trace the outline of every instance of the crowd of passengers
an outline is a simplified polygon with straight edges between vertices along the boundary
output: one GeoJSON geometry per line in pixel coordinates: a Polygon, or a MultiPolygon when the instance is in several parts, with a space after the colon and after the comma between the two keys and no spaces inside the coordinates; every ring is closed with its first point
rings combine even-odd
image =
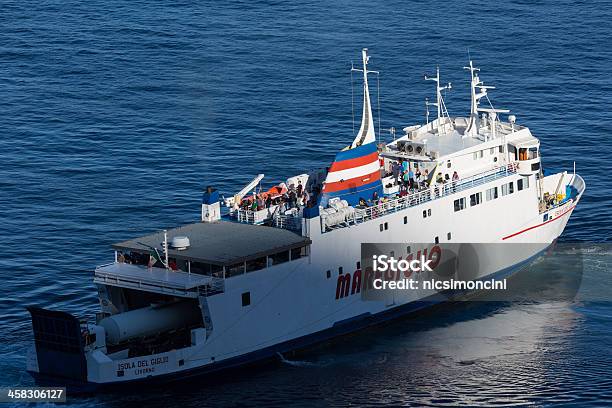
{"type": "Polygon", "coordinates": [[[319,193],[319,189],[316,185],[311,193],[303,186],[301,181],[298,180],[297,186],[290,184],[286,191],[279,195],[273,198],[269,193],[265,198],[260,194],[250,198],[245,198],[241,203],[241,209],[246,210],[257,211],[276,206],[280,206],[279,210],[282,212],[295,208],[299,209],[305,207],[312,207],[316,205],[317,199],[319,193]]]}
{"type": "MultiPolygon", "coordinates": [[[[436,196],[440,195],[442,186],[450,182],[454,191],[460,178],[456,170],[452,175],[448,174],[444,174],[440,171],[436,174],[430,185],[430,178],[432,178],[428,169],[421,170],[416,162],[411,165],[409,161],[400,159],[399,161],[391,161],[387,169],[385,169],[385,178],[393,176],[393,185],[399,186],[399,190],[395,197],[398,198],[406,196],[410,194],[428,190],[433,186],[433,191],[436,196]]],[[[360,198],[359,205],[364,207],[381,204],[389,200],[387,197],[379,197],[375,191],[370,199],[360,198]]],[[[391,188],[391,185],[386,186],[391,188]]]]}
{"type": "MultiPolygon", "coordinates": [[[[439,197],[442,187],[448,183],[452,183],[453,191],[460,178],[456,170],[452,175],[440,171],[435,174],[435,178],[430,182],[431,175],[428,169],[421,170],[416,162],[411,163],[407,160],[400,159],[399,161],[391,161],[383,177],[393,176],[394,185],[399,186],[399,191],[394,198],[404,197],[410,194],[427,190],[432,187],[435,195],[439,197]]],[[[292,183],[284,193],[273,198],[269,193],[265,198],[261,195],[243,199],[239,208],[245,210],[257,211],[279,205],[281,212],[294,208],[312,207],[316,205],[320,190],[318,186],[314,187],[311,195],[299,180],[297,187],[292,183]]],[[[379,197],[377,191],[369,198],[359,198],[359,205],[364,207],[381,204],[388,200],[388,197],[379,197]]]]}

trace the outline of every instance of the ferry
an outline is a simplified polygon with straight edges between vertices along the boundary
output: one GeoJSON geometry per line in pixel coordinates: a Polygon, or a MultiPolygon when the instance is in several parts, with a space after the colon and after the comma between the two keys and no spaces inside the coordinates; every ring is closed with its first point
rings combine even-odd
{"type": "Polygon", "coordinates": [[[353,141],[335,155],[333,162],[263,187],[263,173],[234,195],[225,198],[212,186],[203,193],[200,219],[193,223],[113,244],[114,259],[92,271],[100,306],[95,321],[84,321],[66,312],[30,306],[34,338],[27,359],[27,370],[40,384],[61,384],[80,389],[94,389],[149,382],[162,382],[211,373],[284,356],[297,350],[429,307],[454,295],[434,291],[394,291],[376,295],[368,286],[373,276],[365,264],[362,244],[395,245],[401,257],[439,257],[443,246],[470,244],[483,249],[481,268],[470,276],[471,281],[508,277],[537,257],[561,235],[587,186],[575,170],[548,174],[542,167],[540,141],[507,110],[494,108],[488,96],[493,86],[485,85],[472,61],[465,67],[469,75],[471,98],[469,117],[450,117],[443,97],[451,85],[441,83],[439,70],[426,80],[435,82],[435,101],[428,102],[424,123],[407,126],[387,144],[376,141],[368,78],[378,73],[369,69],[368,49],[362,50],[358,77],[363,77],[363,106],[361,123],[353,141]],[[523,244],[521,251],[507,251],[512,245],[523,244]]]}

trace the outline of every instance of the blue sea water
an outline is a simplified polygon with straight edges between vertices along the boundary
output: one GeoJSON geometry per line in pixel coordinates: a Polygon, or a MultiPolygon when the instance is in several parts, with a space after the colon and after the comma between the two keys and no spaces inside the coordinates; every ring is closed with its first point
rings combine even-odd
{"type": "MultiPolygon", "coordinates": [[[[508,108],[540,139],[546,168],[572,170],[573,161],[589,187],[561,240],[610,242],[611,238],[610,159],[612,152],[612,3],[608,1],[515,1],[500,2],[312,1],[188,2],[107,0],[100,2],[2,0],[0,18],[0,299],[0,386],[33,384],[24,370],[31,325],[23,305],[36,304],[90,316],[97,310],[91,269],[111,259],[110,243],[198,219],[201,190],[210,183],[229,195],[262,171],[270,183],[331,162],[336,152],[352,140],[350,61],[359,61],[361,47],[370,48],[371,68],[380,70],[381,129],[402,127],[424,121],[424,97],[433,97],[431,83],[421,79],[440,65],[443,80],[454,84],[446,99],[451,115],[465,114],[469,107],[466,65],[469,51],[485,82],[498,87],[490,95],[497,108],[508,108]]],[[[165,389],[71,399],[72,404],[87,406],[317,405],[382,404],[449,405],[569,403],[603,405],[612,403],[612,305],[605,301],[553,301],[537,303],[502,305],[481,302],[442,309],[374,331],[368,331],[314,351],[300,360],[181,390],[165,389]]],[[[609,289],[605,276],[612,254],[594,255],[588,262],[609,289]]]]}

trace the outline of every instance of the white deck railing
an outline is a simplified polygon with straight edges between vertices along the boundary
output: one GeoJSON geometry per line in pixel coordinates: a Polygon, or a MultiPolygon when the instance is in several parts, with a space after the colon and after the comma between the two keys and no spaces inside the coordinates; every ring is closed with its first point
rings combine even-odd
{"type": "Polygon", "coordinates": [[[253,211],[254,210],[237,209],[230,212],[230,216],[239,222],[258,225],[263,224],[267,221],[271,221],[271,225],[276,226],[274,227],[297,231],[301,231],[302,225],[302,217],[298,215],[282,214],[279,213],[280,210],[278,205],[274,205],[264,209],[253,211]]]}
{"type": "Polygon", "coordinates": [[[154,267],[150,268],[146,266],[114,262],[96,267],[94,274],[94,282],[100,284],[128,288],[169,295],[194,298],[201,294],[211,294],[224,292],[224,282],[222,278],[154,267]]]}
{"type": "MultiPolygon", "coordinates": [[[[392,213],[415,206],[465,190],[505,177],[512,174],[516,173],[517,167],[516,163],[512,163],[506,166],[502,166],[455,182],[450,181],[441,185],[431,186],[426,189],[416,192],[414,192],[402,197],[387,200],[379,204],[366,207],[356,207],[355,217],[353,221],[356,224],[362,223],[392,213]]],[[[322,223],[322,232],[329,231],[330,227],[324,227],[322,223]]],[[[338,227],[344,227],[348,225],[345,223],[336,225],[338,227]]]]}

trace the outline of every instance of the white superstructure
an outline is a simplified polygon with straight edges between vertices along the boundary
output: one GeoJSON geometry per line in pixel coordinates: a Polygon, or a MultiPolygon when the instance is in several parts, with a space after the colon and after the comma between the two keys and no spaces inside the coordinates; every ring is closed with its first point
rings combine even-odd
{"type": "Polygon", "coordinates": [[[469,117],[451,117],[443,99],[440,73],[433,78],[436,90],[436,117],[422,125],[404,126],[404,134],[388,144],[376,145],[368,82],[368,54],[362,50],[363,94],[362,122],[353,142],[337,154],[331,166],[294,176],[264,191],[261,187],[262,174],[233,197],[220,201],[217,191],[209,187],[203,197],[201,222],[115,244],[115,262],[95,268],[94,281],[98,288],[101,310],[96,323],[82,323],[66,313],[31,308],[35,339],[27,370],[41,381],[59,379],[87,387],[145,380],[165,379],[210,372],[271,357],[422,308],[425,301],[438,302],[436,291],[391,293],[374,300],[363,295],[369,272],[362,269],[361,243],[396,243],[402,256],[433,256],[445,243],[501,244],[480,254],[481,270],[472,279],[509,275],[559,237],[586,187],[582,178],[574,172],[543,175],[539,141],[511,115],[501,120],[509,111],[492,107],[477,68],[469,61],[471,100],[469,117]],[[520,253],[506,251],[505,243],[528,243],[520,253]],[[222,216],[221,201],[228,208],[222,216]]]}

